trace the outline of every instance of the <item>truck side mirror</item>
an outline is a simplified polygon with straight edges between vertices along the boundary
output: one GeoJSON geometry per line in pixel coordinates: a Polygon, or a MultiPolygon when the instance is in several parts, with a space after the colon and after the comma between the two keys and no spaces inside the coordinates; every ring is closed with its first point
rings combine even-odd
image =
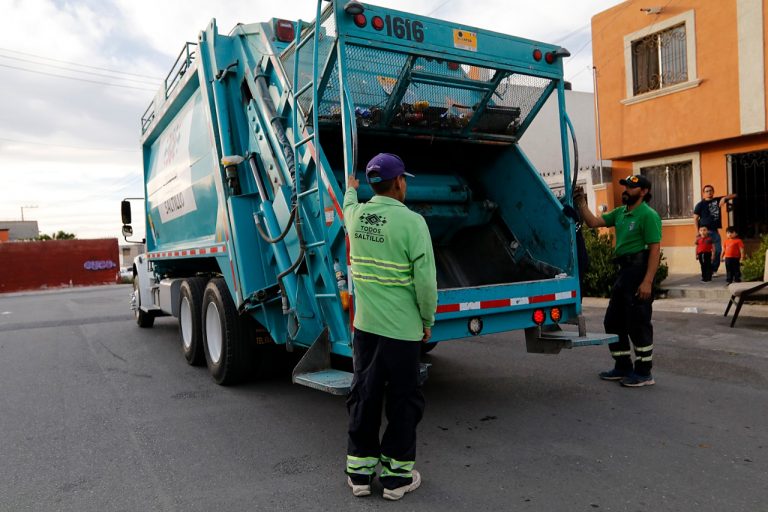
{"type": "MultiPolygon", "coordinates": [[[[122,223],[125,225],[131,224],[131,206],[129,200],[123,200],[121,203],[121,211],[122,223]]],[[[125,233],[125,228],[130,226],[123,226],[123,233],[125,233]]]]}
{"type": "Polygon", "coordinates": [[[131,226],[129,225],[123,225],[122,229],[122,233],[125,238],[126,238],[133,235],[133,230],[131,226]]]}

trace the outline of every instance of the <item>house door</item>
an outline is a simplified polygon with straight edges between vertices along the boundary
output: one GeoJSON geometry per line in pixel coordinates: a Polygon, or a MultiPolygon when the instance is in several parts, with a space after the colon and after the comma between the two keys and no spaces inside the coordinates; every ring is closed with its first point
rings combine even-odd
{"type": "Polygon", "coordinates": [[[755,238],[762,234],[768,233],[768,150],[728,155],[731,173],[732,192],[737,194],[733,210],[733,222],[741,238],[755,238]]]}

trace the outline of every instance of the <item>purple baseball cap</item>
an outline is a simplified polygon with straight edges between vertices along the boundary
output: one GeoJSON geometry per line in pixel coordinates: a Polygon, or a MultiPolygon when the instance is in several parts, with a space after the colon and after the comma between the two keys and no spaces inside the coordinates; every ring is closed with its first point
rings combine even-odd
{"type": "Polygon", "coordinates": [[[369,161],[366,167],[366,177],[369,183],[376,183],[394,179],[402,175],[410,177],[415,176],[405,171],[405,167],[401,158],[396,155],[387,153],[380,153],[369,161]],[[377,177],[369,177],[372,172],[378,173],[377,177]]]}

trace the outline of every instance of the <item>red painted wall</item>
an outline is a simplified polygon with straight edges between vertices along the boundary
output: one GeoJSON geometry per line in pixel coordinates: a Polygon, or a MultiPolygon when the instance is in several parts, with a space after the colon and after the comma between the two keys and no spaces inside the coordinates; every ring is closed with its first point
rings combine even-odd
{"type": "Polygon", "coordinates": [[[0,293],[6,292],[75,285],[115,284],[115,276],[119,268],[118,240],[114,239],[32,241],[24,242],[9,242],[0,244],[0,293]]]}

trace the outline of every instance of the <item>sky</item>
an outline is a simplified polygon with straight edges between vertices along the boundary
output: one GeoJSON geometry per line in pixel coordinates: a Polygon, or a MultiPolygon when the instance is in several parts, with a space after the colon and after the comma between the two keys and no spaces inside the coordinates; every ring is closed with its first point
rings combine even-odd
{"type": "MultiPolygon", "coordinates": [[[[118,237],[122,243],[119,202],[124,198],[143,196],[140,138],[140,120],[186,40],[196,41],[198,33],[215,17],[220,31],[227,34],[235,24],[266,21],[272,18],[312,20],[316,7],[315,0],[295,0],[280,2],[269,0],[0,0],[0,216],[0,220],[37,220],[41,233],[70,232],[81,238],[118,237]]],[[[620,0],[539,0],[534,2],[515,0],[378,0],[370,3],[563,46],[573,55],[565,60],[565,75],[575,90],[592,92],[590,19],[594,14],[618,4],[620,0]]],[[[134,221],[138,236],[143,236],[143,226],[134,221]]]]}

